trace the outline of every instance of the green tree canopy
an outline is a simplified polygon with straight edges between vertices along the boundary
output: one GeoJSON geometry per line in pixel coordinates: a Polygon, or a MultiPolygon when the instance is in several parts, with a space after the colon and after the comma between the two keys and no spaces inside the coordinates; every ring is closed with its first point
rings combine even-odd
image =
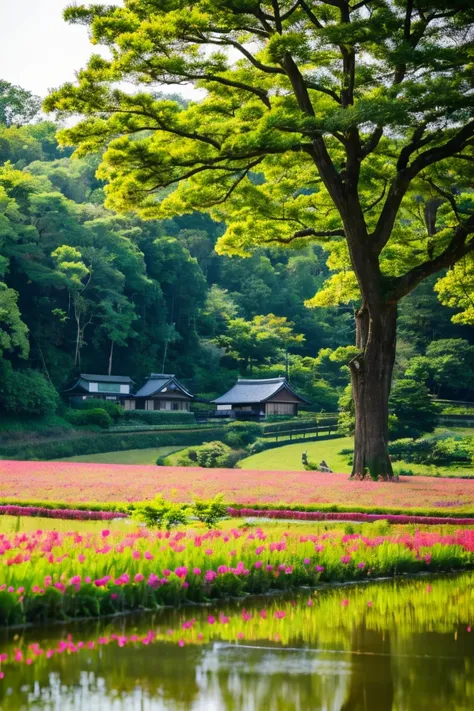
{"type": "Polygon", "coordinates": [[[13,85],[5,80],[0,80],[0,122],[9,126],[14,125],[19,126],[30,121],[38,115],[41,105],[41,99],[30,92],[18,86],[13,85]]]}
{"type": "Polygon", "coordinates": [[[109,59],[96,54],[78,75],[78,84],[67,84],[46,99],[45,108],[66,115],[81,113],[86,118],[60,134],[64,145],[77,145],[77,155],[105,151],[99,174],[107,183],[107,205],[118,210],[134,209],[149,219],[205,209],[227,226],[216,247],[221,253],[247,255],[255,246],[273,244],[300,246],[308,240],[321,240],[330,252],[330,267],[336,273],[312,303],[321,306],[355,298],[360,304],[356,314],[358,355],[351,364],[356,416],[356,443],[353,475],[391,476],[388,452],[388,403],[395,352],[397,303],[427,277],[459,261],[474,249],[474,212],[466,189],[473,175],[474,103],[472,60],[473,4],[468,0],[361,0],[276,0],[268,3],[255,0],[197,1],[125,0],[124,8],[97,5],[68,7],[66,20],[89,25],[92,41],[111,50],[109,59]],[[206,91],[203,101],[183,106],[157,97],[147,87],[191,82],[206,91]],[[144,90],[131,92],[121,88],[127,82],[143,84],[144,90]]]}

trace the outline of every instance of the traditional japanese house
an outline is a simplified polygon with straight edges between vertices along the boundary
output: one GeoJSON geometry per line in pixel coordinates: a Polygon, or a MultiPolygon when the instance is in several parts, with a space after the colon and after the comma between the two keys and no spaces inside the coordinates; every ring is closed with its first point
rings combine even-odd
{"type": "Polygon", "coordinates": [[[133,382],[129,376],[123,376],[88,374],[81,373],[79,377],[72,387],[64,391],[69,398],[70,402],[74,402],[74,400],[86,400],[92,398],[120,402],[125,398],[130,395],[133,382]]]}
{"type": "Polygon", "coordinates": [[[308,400],[297,394],[290,385],[284,376],[270,379],[238,379],[236,384],[226,393],[213,401],[217,408],[217,414],[223,416],[227,415],[233,418],[262,418],[271,415],[279,415],[294,416],[298,415],[298,409],[301,404],[310,404],[308,400]]]}
{"type": "Polygon", "coordinates": [[[182,411],[189,411],[191,402],[193,395],[186,390],[179,382],[174,374],[160,374],[152,373],[149,377],[146,382],[135,394],[130,400],[125,399],[123,405],[127,409],[182,411]]]}

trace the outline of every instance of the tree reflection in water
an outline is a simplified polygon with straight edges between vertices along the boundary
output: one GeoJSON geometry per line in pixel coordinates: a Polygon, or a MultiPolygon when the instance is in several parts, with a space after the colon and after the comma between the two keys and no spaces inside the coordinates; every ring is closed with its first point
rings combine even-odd
{"type": "Polygon", "coordinates": [[[352,670],[347,698],[342,705],[340,711],[392,711],[394,698],[394,686],[393,682],[390,635],[388,631],[383,632],[366,628],[365,620],[359,625],[354,627],[352,635],[352,670]]]}

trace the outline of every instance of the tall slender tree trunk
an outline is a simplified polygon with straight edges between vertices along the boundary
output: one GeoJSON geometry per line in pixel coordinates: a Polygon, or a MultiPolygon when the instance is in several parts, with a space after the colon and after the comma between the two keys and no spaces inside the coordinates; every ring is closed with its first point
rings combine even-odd
{"type": "Polygon", "coordinates": [[[372,306],[363,305],[356,315],[356,325],[357,343],[360,353],[350,364],[355,412],[355,444],[352,477],[363,478],[369,475],[373,479],[390,479],[394,476],[388,452],[388,407],[396,345],[397,305],[393,304],[372,306]]]}
{"type": "Polygon", "coordinates": [[[113,353],[114,349],[114,341],[111,341],[111,345],[109,354],[108,369],[108,375],[110,376],[112,373],[113,353]]]}

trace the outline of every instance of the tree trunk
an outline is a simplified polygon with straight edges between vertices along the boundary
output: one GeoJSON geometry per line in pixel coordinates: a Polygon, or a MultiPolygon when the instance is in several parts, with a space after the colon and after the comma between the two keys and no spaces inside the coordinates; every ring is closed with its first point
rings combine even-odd
{"type": "Polygon", "coordinates": [[[111,345],[109,354],[108,369],[108,375],[110,376],[112,373],[113,353],[114,349],[114,341],[111,341],[111,345]]]}
{"type": "Polygon", "coordinates": [[[356,315],[357,346],[360,350],[360,354],[354,358],[350,365],[355,412],[355,443],[352,478],[362,478],[369,476],[374,479],[390,479],[394,476],[388,452],[388,403],[391,386],[392,374],[395,357],[397,310],[396,304],[377,306],[363,305],[356,315]]]}

